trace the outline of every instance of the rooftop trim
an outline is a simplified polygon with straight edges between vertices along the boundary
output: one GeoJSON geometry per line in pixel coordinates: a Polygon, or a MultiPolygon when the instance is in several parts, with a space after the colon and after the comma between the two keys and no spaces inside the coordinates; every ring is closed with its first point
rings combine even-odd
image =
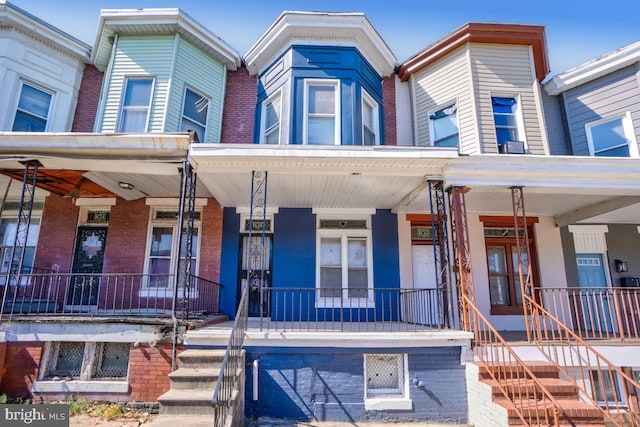
{"type": "Polygon", "coordinates": [[[87,44],[39,18],[12,4],[4,0],[0,0],[0,25],[12,27],[22,31],[34,38],[40,40],[53,46],[69,55],[78,58],[84,62],[88,62],[92,48],[87,44]]]}
{"type": "Polygon", "coordinates": [[[388,46],[363,13],[340,13],[318,12],[284,11],[244,56],[247,68],[252,75],[257,75],[267,67],[290,46],[298,44],[325,46],[343,46],[356,47],[381,76],[388,76],[393,73],[397,60],[388,46]]]}
{"type": "Polygon", "coordinates": [[[519,45],[530,45],[533,49],[536,78],[541,82],[549,72],[549,65],[544,26],[512,24],[484,23],[467,23],[449,35],[420,52],[401,64],[398,70],[398,75],[402,81],[407,81],[412,74],[432,64],[467,43],[485,43],[519,45]]]}
{"type": "Polygon", "coordinates": [[[546,91],[551,95],[557,95],[568,90],[584,84],[603,76],[614,72],[640,61],[640,40],[633,43],[610,52],[557,75],[552,78],[544,84],[546,91]]]}
{"type": "Polygon", "coordinates": [[[104,71],[110,59],[113,38],[115,34],[130,35],[178,33],[222,62],[229,70],[235,70],[241,65],[241,59],[239,53],[217,35],[213,34],[183,11],[177,8],[149,8],[147,9],[105,9],[101,10],[97,33],[91,58],[93,63],[100,71],[104,71]]]}

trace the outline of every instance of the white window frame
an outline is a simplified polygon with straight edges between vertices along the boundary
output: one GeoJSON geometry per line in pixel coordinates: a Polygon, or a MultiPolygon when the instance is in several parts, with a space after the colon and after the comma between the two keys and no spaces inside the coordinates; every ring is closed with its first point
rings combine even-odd
{"type": "MultiPolygon", "coordinates": [[[[309,127],[308,123],[309,113],[309,88],[312,86],[327,86],[335,88],[335,99],[334,114],[335,118],[334,123],[334,145],[341,145],[341,118],[340,101],[341,97],[340,90],[340,80],[336,79],[305,79],[304,88],[304,101],[303,138],[303,143],[308,145],[308,135],[309,127]]],[[[328,115],[315,115],[318,117],[328,117],[328,115]]],[[[329,144],[313,144],[316,145],[331,145],[329,144]]]]}
{"type": "Polygon", "coordinates": [[[204,126],[204,133],[200,142],[205,142],[207,139],[209,127],[208,128],[209,122],[210,110],[211,102],[211,98],[203,94],[199,91],[189,86],[185,86],[185,89],[183,93],[183,102],[181,111],[180,126],[180,131],[186,131],[186,129],[183,129],[183,121],[185,120],[191,123],[193,123],[199,127],[204,126]],[[205,120],[204,124],[202,124],[185,115],[185,110],[187,95],[187,91],[191,91],[196,95],[207,100],[207,116],[205,120]]]}
{"type": "Polygon", "coordinates": [[[371,107],[373,117],[372,118],[372,123],[373,129],[370,129],[374,135],[374,141],[373,146],[380,145],[380,127],[379,114],[380,114],[378,102],[366,91],[362,88],[361,104],[362,118],[361,123],[362,127],[361,129],[362,131],[361,144],[365,146],[365,131],[367,127],[365,123],[364,117],[365,105],[371,107]]]}
{"type": "MultiPolygon", "coordinates": [[[[618,373],[614,371],[610,374],[613,379],[613,383],[609,384],[616,389],[614,390],[612,389],[619,398],[621,398],[622,402],[626,404],[626,399],[625,395],[623,391],[623,386],[624,380],[619,377],[618,373]]],[[[597,374],[599,381],[605,378],[609,378],[609,369],[596,370],[590,370],[589,379],[596,379],[597,374]]],[[[603,406],[607,406],[611,404],[618,404],[614,401],[604,400],[598,399],[598,397],[607,397],[605,396],[596,396],[596,385],[591,383],[592,392],[592,396],[593,400],[597,401],[599,405],[603,406]]]]}
{"type": "Polygon", "coordinates": [[[413,405],[410,396],[409,382],[408,353],[399,353],[397,354],[364,354],[364,401],[366,410],[411,410],[413,405]],[[391,356],[395,356],[396,368],[399,372],[399,383],[397,388],[393,389],[386,389],[371,391],[368,388],[368,379],[370,367],[373,363],[381,363],[380,359],[374,362],[372,359],[383,357],[387,358],[391,356]]]}
{"type": "Polygon", "coordinates": [[[429,134],[430,138],[431,146],[436,146],[437,141],[435,139],[435,130],[434,121],[438,119],[432,119],[431,116],[437,112],[442,110],[448,108],[455,106],[456,110],[455,114],[456,116],[456,126],[458,139],[458,143],[456,147],[460,148],[460,126],[458,112],[458,105],[459,105],[457,100],[453,100],[453,101],[441,104],[434,108],[428,111],[427,117],[429,122],[429,134]]]}
{"type": "Polygon", "coordinates": [[[16,116],[19,111],[29,116],[36,118],[45,120],[45,127],[44,131],[47,131],[49,128],[52,109],[55,99],[55,92],[47,89],[39,85],[27,81],[21,80],[20,83],[20,88],[15,107],[13,120],[11,126],[12,130],[15,125],[16,116]],[[36,114],[27,110],[21,110],[19,107],[20,101],[22,97],[24,86],[28,86],[32,88],[50,95],[51,96],[48,108],[46,117],[43,117],[36,114]]]}
{"type": "Polygon", "coordinates": [[[597,156],[592,135],[592,128],[596,127],[605,123],[617,120],[621,120],[625,137],[629,148],[629,157],[635,158],[640,157],[640,155],[631,117],[631,113],[628,111],[624,113],[608,117],[593,121],[585,124],[585,130],[589,152],[589,156],[597,156]]]}
{"type": "MultiPolygon", "coordinates": [[[[164,206],[156,206],[151,209],[147,233],[147,241],[145,253],[144,270],[145,279],[142,287],[139,292],[139,297],[151,297],[168,298],[173,296],[174,284],[172,275],[176,268],[176,262],[178,262],[176,255],[179,250],[179,234],[177,218],[173,219],[156,219],[157,213],[163,211],[178,211],[178,207],[164,206]],[[162,287],[150,286],[148,278],[150,273],[151,263],[151,252],[153,240],[153,231],[155,227],[172,227],[172,241],[171,252],[169,256],[169,281],[168,286],[162,287]]],[[[202,233],[201,220],[194,220],[194,229],[196,229],[198,234],[198,240],[194,255],[191,260],[195,260],[195,271],[191,271],[193,275],[198,275],[200,256],[200,248],[202,241],[202,233]]],[[[198,289],[193,289],[190,296],[193,298],[198,298],[198,289]]],[[[182,289],[179,289],[179,297],[182,297],[182,289]]],[[[202,216],[202,210],[195,210],[201,214],[202,216]]]]}
{"type": "Polygon", "coordinates": [[[373,256],[371,224],[371,216],[327,215],[317,215],[316,236],[316,295],[315,308],[371,308],[375,306],[375,296],[373,290],[373,256]],[[322,296],[321,280],[322,238],[340,238],[341,244],[341,255],[342,289],[341,297],[337,297],[331,298],[322,296]],[[366,238],[367,287],[367,298],[349,297],[348,278],[348,242],[350,238],[366,238]],[[365,229],[320,229],[320,221],[327,219],[366,220],[367,225],[365,229]]]}
{"type": "MultiPolygon", "coordinates": [[[[13,245],[13,240],[2,246],[6,250],[0,251],[0,286],[5,285],[5,277],[9,277],[9,270],[2,272],[4,265],[4,257],[10,252],[13,245]]],[[[38,235],[35,240],[34,253],[33,258],[34,264],[37,257],[38,242],[40,235],[40,228],[42,224],[42,210],[33,210],[31,217],[31,222],[30,227],[34,225],[32,221],[37,220],[38,222],[38,235]]],[[[18,215],[18,211],[11,210],[9,211],[4,211],[0,219],[16,219],[16,227],[19,221],[18,215]]],[[[20,283],[21,286],[25,286],[29,284],[29,275],[25,276],[21,276],[20,283]]],[[[32,230],[30,228],[28,238],[32,238],[32,230]]],[[[32,263],[31,268],[34,267],[32,263]]],[[[0,246],[2,243],[0,240],[0,246]]]]}
{"type": "Polygon", "coordinates": [[[528,146],[527,144],[526,135],[522,113],[521,98],[518,94],[510,94],[492,93],[490,96],[490,104],[492,116],[494,132],[496,136],[496,143],[499,150],[499,146],[497,132],[497,127],[495,121],[493,107],[493,103],[492,98],[511,98],[515,99],[515,104],[516,108],[513,114],[515,116],[516,124],[516,129],[517,137],[516,141],[522,141],[524,146],[524,150],[526,151],[528,146]]]}
{"type": "Polygon", "coordinates": [[[283,107],[282,90],[279,89],[262,102],[261,111],[260,144],[267,144],[267,137],[276,132],[278,136],[278,144],[268,144],[271,145],[280,145],[282,142],[281,134],[282,130],[282,115],[283,107]],[[277,123],[267,128],[267,106],[276,103],[274,102],[279,102],[279,107],[277,111],[278,115],[278,119],[277,123]]]}
{"type": "Polygon", "coordinates": [[[113,342],[84,342],[83,359],[81,365],[81,372],[79,378],[65,379],[48,379],[52,369],[55,369],[60,348],[61,342],[45,342],[37,381],[33,382],[33,391],[42,393],[51,392],[61,392],[65,393],[74,392],[126,393],[129,391],[129,374],[131,359],[131,350],[129,346],[129,357],[127,373],[126,377],[105,379],[94,377],[94,367],[96,360],[100,358],[104,345],[109,344],[126,344],[113,342]]]}
{"type": "Polygon", "coordinates": [[[123,130],[124,123],[123,120],[123,114],[125,110],[138,111],[146,110],[145,129],[141,132],[148,132],[149,126],[151,107],[153,103],[153,98],[156,80],[154,76],[128,76],[124,78],[122,87],[120,105],[118,113],[118,117],[117,128],[118,132],[132,132],[123,130]],[[148,104],[145,106],[127,106],[124,104],[127,90],[128,82],[134,80],[150,80],[151,84],[148,104]]]}

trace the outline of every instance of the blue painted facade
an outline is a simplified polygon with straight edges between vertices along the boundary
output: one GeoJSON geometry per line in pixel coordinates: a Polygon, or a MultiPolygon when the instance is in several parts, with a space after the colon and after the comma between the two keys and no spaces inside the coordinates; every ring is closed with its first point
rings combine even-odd
{"type": "Polygon", "coordinates": [[[356,48],[328,46],[299,46],[293,45],[269,67],[259,75],[254,140],[257,144],[260,140],[262,103],[277,91],[287,85],[291,88],[282,92],[290,95],[282,98],[282,102],[289,104],[283,107],[283,111],[291,111],[290,117],[282,117],[282,126],[288,126],[289,141],[283,143],[296,144],[303,144],[304,101],[304,79],[328,79],[340,81],[341,135],[341,145],[360,145],[362,140],[362,93],[364,89],[379,105],[378,112],[380,146],[384,144],[383,131],[384,127],[382,101],[382,78],[358,51],[356,48]]]}
{"type": "Polygon", "coordinates": [[[247,348],[246,416],[251,417],[266,416],[305,421],[316,419],[340,422],[372,421],[387,422],[417,422],[421,421],[438,422],[465,423],[467,419],[467,404],[464,368],[460,363],[460,347],[437,347],[403,350],[383,348],[359,349],[337,348],[257,348],[247,348]],[[412,410],[389,410],[381,411],[365,410],[365,401],[364,355],[378,353],[408,353],[408,378],[412,410]],[[252,385],[252,368],[254,359],[259,361],[259,399],[254,400],[252,385]],[[425,385],[420,389],[413,383],[420,381],[425,385]],[[451,392],[460,389],[460,394],[451,392]]]}

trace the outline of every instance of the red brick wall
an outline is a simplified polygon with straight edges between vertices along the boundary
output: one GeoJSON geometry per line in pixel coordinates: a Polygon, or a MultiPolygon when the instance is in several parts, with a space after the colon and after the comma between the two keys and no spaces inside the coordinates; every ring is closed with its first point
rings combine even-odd
{"type": "Polygon", "coordinates": [[[84,71],[78,95],[78,99],[72,127],[72,132],[93,132],[94,124],[96,116],[102,83],[103,75],[98,69],[91,65],[86,65],[84,71]]]}
{"type": "Polygon", "coordinates": [[[33,381],[37,380],[38,374],[38,369],[42,355],[43,343],[35,342],[22,342],[18,343],[10,342],[6,344],[6,352],[4,366],[2,369],[3,374],[0,378],[0,393],[4,393],[10,397],[21,397],[30,395],[33,381]]]}
{"type": "Polygon", "coordinates": [[[227,74],[227,80],[222,123],[221,140],[222,143],[252,143],[254,140],[254,130],[255,110],[257,98],[257,79],[249,75],[248,71],[244,68],[240,68],[236,71],[229,71],[227,74]]]}
{"type": "Polygon", "coordinates": [[[102,272],[109,273],[140,273],[144,272],[144,266],[150,208],[145,203],[145,199],[130,201],[118,198],[116,205],[112,206],[110,216],[105,253],[105,259],[102,272]]]}
{"type": "MultiPolygon", "coordinates": [[[[142,344],[137,348],[132,345],[130,349],[129,369],[130,401],[143,402],[147,402],[156,401],[159,396],[169,390],[169,380],[168,375],[171,371],[171,362],[172,348],[171,344],[163,344],[156,349],[146,344],[142,344]]],[[[178,353],[183,350],[179,347],[178,353]]]]}
{"type": "Polygon", "coordinates": [[[35,261],[35,266],[41,268],[52,269],[56,264],[61,272],[69,272],[71,267],[79,210],[74,204],[73,199],[60,196],[54,194],[50,194],[45,201],[39,235],[35,261]]]}
{"type": "Polygon", "coordinates": [[[215,199],[209,198],[207,205],[203,208],[202,223],[202,237],[200,249],[199,276],[212,281],[218,282],[220,274],[221,245],[222,233],[223,209],[215,199]]]}
{"type": "Polygon", "coordinates": [[[384,136],[385,140],[385,145],[397,145],[396,119],[395,96],[395,74],[383,79],[382,87],[383,93],[384,136]]]}

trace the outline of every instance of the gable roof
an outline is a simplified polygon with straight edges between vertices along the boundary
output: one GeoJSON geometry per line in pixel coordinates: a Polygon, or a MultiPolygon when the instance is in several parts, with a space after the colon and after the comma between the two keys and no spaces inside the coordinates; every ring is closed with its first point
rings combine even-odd
{"type": "Polygon", "coordinates": [[[614,72],[640,61],[640,40],[633,43],[603,55],[555,76],[545,83],[545,90],[551,95],[557,95],[563,92],[589,82],[603,76],[614,72]]]}
{"type": "Polygon", "coordinates": [[[549,72],[549,65],[544,26],[494,23],[467,23],[444,38],[428,47],[401,64],[398,70],[398,75],[402,81],[406,81],[414,73],[444,57],[456,49],[467,43],[484,43],[518,45],[530,45],[533,49],[535,70],[538,81],[542,81],[549,72]]]}
{"type": "Polygon", "coordinates": [[[116,34],[138,35],[147,34],[179,34],[222,62],[229,70],[236,70],[241,64],[239,53],[219,37],[209,31],[183,11],[177,8],[149,8],[147,9],[105,9],[101,10],[97,33],[91,58],[94,64],[100,71],[104,71],[110,59],[113,39],[116,34]]]}
{"type": "Polygon", "coordinates": [[[391,75],[394,71],[397,60],[390,49],[363,13],[304,12],[300,11],[284,11],[244,56],[246,67],[252,75],[259,74],[292,45],[297,44],[339,46],[355,47],[375,69],[383,77],[391,75]]]}

